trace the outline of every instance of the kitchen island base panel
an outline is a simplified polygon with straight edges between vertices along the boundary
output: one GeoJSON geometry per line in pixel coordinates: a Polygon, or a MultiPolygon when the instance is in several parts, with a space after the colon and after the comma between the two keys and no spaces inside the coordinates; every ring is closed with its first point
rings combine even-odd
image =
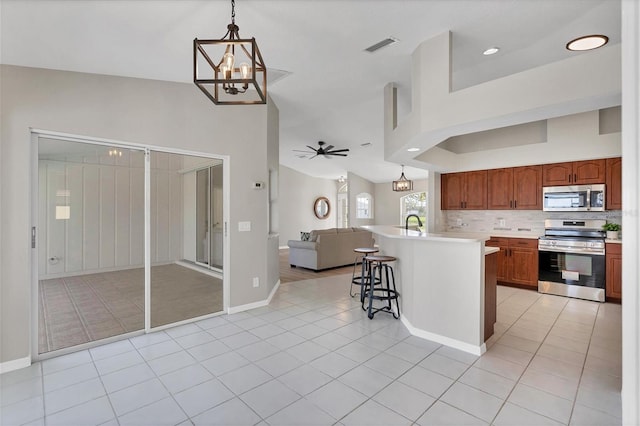
{"type": "Polygon", "coordinates": [[[479,354],[484,351],[485,317],[485,250],[484,243],[489,237],[466,236],[435,236],[389,226],[369,226],[365,228],[374,232],[382,255],[391,254],[398,259],[395,266],[396,284],[401,295],[400,304],[402,315],[412,334],[454,347],[473,354],[479,354]]]}
{"type": "Polygon", "coordinates": [[[414,336],[450,347],[456,349],[475,355],[480,356],[485,353],[487,349],[485,343],[478,345],[474,345],[445,336],[429,332],[413,326],[407,318],[403,315],[399,318],[409,332],[414,336]]]}

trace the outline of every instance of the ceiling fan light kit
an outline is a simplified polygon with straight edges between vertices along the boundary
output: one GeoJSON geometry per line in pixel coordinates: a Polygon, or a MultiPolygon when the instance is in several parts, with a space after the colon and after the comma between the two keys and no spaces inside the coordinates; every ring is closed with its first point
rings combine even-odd
{"type": "Polygon", "coordinates": [[[413,181],[407,179],[404,174],[404,166],[402,166],[402,172],[400,178],[397,180],[393,181],[392,186],[393,191],[400,192],[409,191],[413,189],[413,181]]]}
{"type": "Polygon", "coordinates": [[[196,38],[193,42],[193,74],[194,82],[209,99],[216,105],[235,105],[266,104],[267,89],[266,84],[267,80],[266,67],[256,42],[255,38],[242,39],[239,34],[239,28],[235,23],[235,0],[231,0],[232,10],[231,18],[232,22],[228,25],[226,34],[220,39],[200,40],[196,38]]]}

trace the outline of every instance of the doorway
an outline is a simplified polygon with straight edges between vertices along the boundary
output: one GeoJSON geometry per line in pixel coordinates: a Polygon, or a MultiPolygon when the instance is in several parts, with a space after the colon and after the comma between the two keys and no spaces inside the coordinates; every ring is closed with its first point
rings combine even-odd
{"type": "Polygon", "coordinates": [[[199,265],[196,261],[196,170],[206,170],[209,175],[206,201],[209,205],[207,217],[219,223],[219,227],[208,232],[223,230],[227,211],[224,202],[224,159],[202,156],[198,154],[161,151],[148,147],[50,134],[34,133],[34,230],[37,240],[34,249],[34,316],[34,343],[38,356],[51,354],[133,333],[140,333],[221,313],[226,309],[224,269],[224,249],[228,243],[222,231],[217,240],[209,236],[207,264],[199,265]]]}
{"type": "Polygon", "coordinates": [[[348,202],[348,184],[344,184],[339,188],[337,198],[337,226],[340,228],[345,228],[349,227],[348,202]]]}
{"type": "Polygon", "coordinates": [[[222,272],[223,266],[223,199],[222,195],[223,181],[223,169],[221,163],[196,171],[196,238],[195,242],[196,248],[196,264],[209,268],[215,271],[222,272]]]}

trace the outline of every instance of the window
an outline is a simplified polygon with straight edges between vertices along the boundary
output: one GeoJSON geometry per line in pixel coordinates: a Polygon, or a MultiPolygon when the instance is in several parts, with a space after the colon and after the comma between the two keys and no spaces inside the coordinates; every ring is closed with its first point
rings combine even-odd
{"type": "Polygon", "coordinates": [[[415,214],[419,216],[421,221],[426,225],[427,207],[427,196],[426,192],[415,192],[404,196],[400,198],[401,216],[401,223],[404,223],[404,219],[410,214],[415,214]]]}
{"type": "Polygon", "coordinates": [[[337,200],[338,205],[337,210],[338,227],[343,228],[349,228],[348,205],[348,184],[346,183],[340,187],[338,191],[337,200]]]}
{"type": "Polygon", "coordinates": [[[356,218],[361,219],[373,219],[373,199],[371,195],[367,193],[361,193],[356,196],[356,218]]]}

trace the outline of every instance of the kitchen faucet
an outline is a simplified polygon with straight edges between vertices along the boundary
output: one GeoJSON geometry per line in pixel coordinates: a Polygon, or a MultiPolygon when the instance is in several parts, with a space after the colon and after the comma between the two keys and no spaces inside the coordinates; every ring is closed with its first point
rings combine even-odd
{"type": "Polygon", "coordinates": [[[405,229],[408,230],[408,224],[409,218],[414,217],[418,220],[418,225],[419,227],[423,226],[419,216],[415,214],[408,214],[405,221],[405,229]]]}

